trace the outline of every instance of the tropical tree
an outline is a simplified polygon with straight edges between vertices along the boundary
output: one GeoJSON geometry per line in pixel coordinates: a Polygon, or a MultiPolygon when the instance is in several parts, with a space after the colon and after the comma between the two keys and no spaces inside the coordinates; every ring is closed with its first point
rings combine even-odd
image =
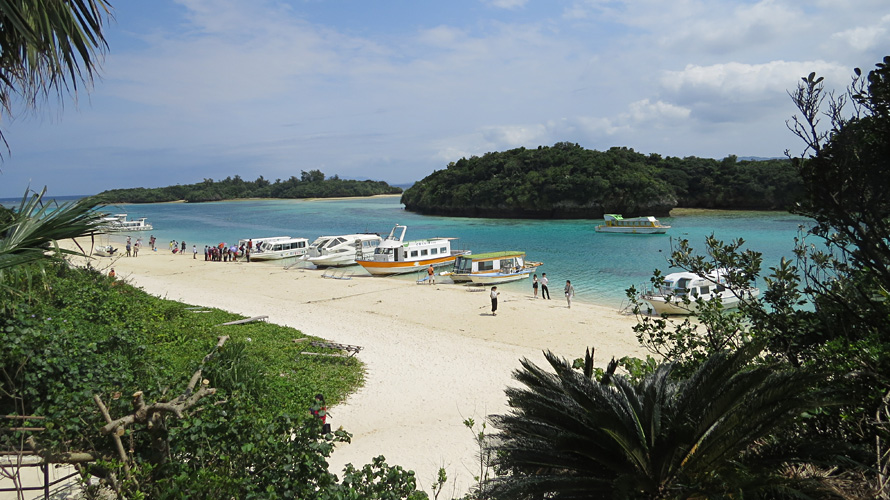
{"type": "MultiPolygon", "coordinates": [[[[817,482],[786,475],[791,464],[803,462],[809,455],[799,448],[772,447],[768,436],[805,412],[833,402],[822,388],[826,377],[809,370],[782,370],[774,366],[751,363],[760,351],[759,346],[750,345],[734,352],[724,351],[712,355],[687,378],[676,378],[675,364],[665,363],[636,383],[614,372],[614,363],[601,380],[594,378],[590,354],[583,373],[548,351],[544,354],[555,373],[547,372],[526,359],[513,377],[525,387],[507,389],[511,413],[493,417],[494,426],[501,431],[489,444],[501,475],[488,482],[486,493],[494,498],[525,499],[639,498],[652,499],[707,498],[780,498],[785,494],[820,489],[817,482]]],[[[820,456],[828,458],[824,447],[820,456]]]]}
{"type": "Polygon", "coordinates": [[[60,97],[67,92],[75,93],[81,85],[90,85],[98,67],[98,59],[107,47],[102,30],[103,19],[109,14],[110,4],[105,0],[0,0],[0,105],[6,115],[10,114],[13,103],[17,98],[26,105],[33,106],[41,99],[55,93],[60,97]]]}

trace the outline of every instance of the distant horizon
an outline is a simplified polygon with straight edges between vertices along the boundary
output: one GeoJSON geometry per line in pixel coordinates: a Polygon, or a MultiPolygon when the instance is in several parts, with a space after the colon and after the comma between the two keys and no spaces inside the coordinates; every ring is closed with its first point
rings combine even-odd
{"type": "MultiPolygon", "coordinates": [[[[200,183],[202,181],[194,181],[185,183],[164,185],[147,187],[143,186],[117,187],[108,188],[98,192],[89,194],[61,194],[57,195],[53,194],[48,185],[46,198],[67,198],[76,199],[96,195],[105,191],[117,189],[136,189],[140,188],[149,189],[156,189],[179,185],[187,185],[200,183]]],[[[350,178],[337,176],[344,180],[352,180],[363,181],[368,180],[385,182],[391,186],[407,189],[420,180],[420,179],[411,182],[399,183],[394,183],[380,179],[362,178],[350,178]]],[[[786,157],[737,156],[738,161],[757,161],[780,160],[786,159],[786,157]]],[[[9,197],[0,197],[0,203],[11,201],[21,201],[22,195],[9,197]]],[[[253,181],[261,177],[265,178],[264,174],[259,174],[253,178],[243,178],[244,180],[253,181]]],[[[337,174],[330,174],[324,173],[327,180],[337,174]]],[[[711,159],[719,160],[732,155],[728,155],[721,158],[708,158],[711,159]]],[[[216,179],[210,178],[215,182],[220,181],[225,179],[216,179]]],[[[39,189],[43,189],[42,185],[39,189]]]]}

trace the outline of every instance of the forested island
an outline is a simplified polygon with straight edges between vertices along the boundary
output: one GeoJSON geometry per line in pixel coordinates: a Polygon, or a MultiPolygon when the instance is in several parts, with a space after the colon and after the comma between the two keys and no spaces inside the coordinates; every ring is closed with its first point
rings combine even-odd
{"type": "Polygon", "coordinates": [[[604,213],[618,213],[628,216],[648,215],[665,216],[675,207],[693,208],[771,210],[785,209],[798,199],[802,188],[800,176],[789,160],[740,161],[735,155],[720,160],[692,157],[663,157],[657,154],[644,155],[626,147],[614,147],[606,151],[588,150],[574,143],[560,142],[551,147],[540,146],[536,149],[519,148],[503,152],[495,152],[450,163],[446,169],[434,172],[405,191],[401,199],[407,210],[427,214],[474,217],[545,218],[602,218],[604,213]]]}
{"type": "Polygon", "coordinates": [[[245,181],[238,175],[221,180],[205,179],[201,183],[154,188],[141,188],[117,189],[104,191],[97,196],[104,203],[149,203],[174,201],[199,202],[217,201],[250,198],[278,198],[287,199],[310,198],[355,197],[402,193],[402,189],[381,181],[341,179],[336,175],[328,179],[320,170],[301,171],[301,177],[292,176],[286,180],[277,179],[272,183],[261,176],[254,181],[245,181]]]}

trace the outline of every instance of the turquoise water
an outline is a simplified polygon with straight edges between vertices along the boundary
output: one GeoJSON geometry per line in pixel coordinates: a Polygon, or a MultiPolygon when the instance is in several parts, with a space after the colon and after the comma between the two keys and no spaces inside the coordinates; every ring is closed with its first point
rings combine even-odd
{"type": "MultiPolygon", "coordinates": [[[[149,234],[155,234],[162,252],[171,240],[186,241],[189,249],[222,242],[233,243],[242,238],[287,235],[312,239],[322,235],[361,232],[376,232],[386,236],[395,223],[408,225],[407,239],[419,239],[436,236],[457,237],[454,247],[479,252],[507,250],[526,250],[528,259],[545,263],[538,271],[547,273],[553,298],[561,299],[564,280],[571,279],[579,300],[617,307],[624,301],[626,288],[647,283],[655,268],[669,273],[667,261],[672,241],[681,238],[689,239],[695,249],[704,249],[704,238],[711,234],[726,241],[743,237],[746,248],[764,253],[764,269],[777,265],[782,256],[790,258],[798,228],[809,220],[780,212],[714,211],[659,219],[673,226],[667,235],[627,235],[594,233],[595,220],[569,220],[470,219],[466,218],[422,216],[404,210],[396,196],[379,198],[311,201],[297,200],[254,200],[191,204],[178,203],[110,206],[108,212],[128,214],[130,218],[147,217],[155,230],[138,234],[147,241],[149,234]]],[[[530,280],[502,285],[502,291],[509,293],[531,293],[530,280]]],[[[355,274],[366,274],[358,266],[355,274]]],[[[415,279],[414,274],[400,279],[415,279]]]]}

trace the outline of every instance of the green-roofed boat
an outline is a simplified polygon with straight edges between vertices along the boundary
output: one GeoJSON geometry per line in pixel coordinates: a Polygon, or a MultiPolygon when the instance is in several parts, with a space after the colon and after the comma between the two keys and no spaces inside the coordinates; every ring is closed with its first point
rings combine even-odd
{"type": "Polygon", "coordinates": [[[543,265],[539,262],[528,262],[525,258],[525,252],[514,251],[493,252],[458,256],[455,262],[453,270],[450,274],[451,279],[456,283],[469,282],[486,285],[503,283],[527,278],[538,266],[543,265]]]}

